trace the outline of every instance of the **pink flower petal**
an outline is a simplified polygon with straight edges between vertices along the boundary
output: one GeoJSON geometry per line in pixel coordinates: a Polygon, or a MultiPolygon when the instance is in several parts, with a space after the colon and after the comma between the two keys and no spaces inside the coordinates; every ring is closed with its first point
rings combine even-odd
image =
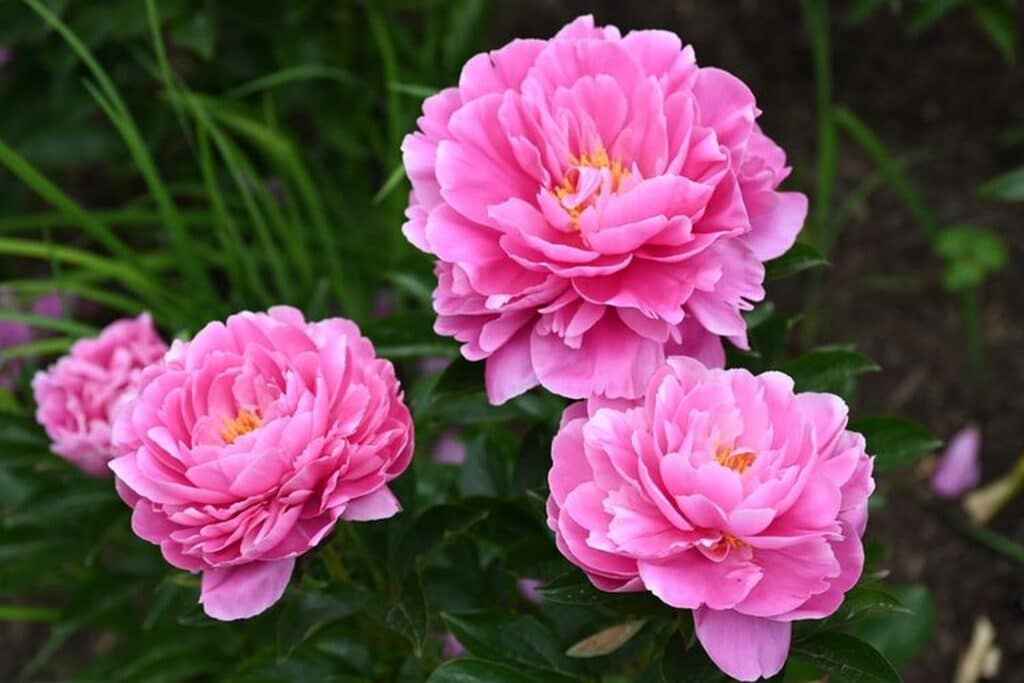
{"type": "Polygon", "coordinates": [[[932,478],[932,489],[939,496],[945,498],[955,498],[976,487],[981,480],[980,452],[981,444],[981,431],[973,425],[962,429],[951,438],[939,461],[938,466],[932,478]]]}
{"type": "Polygon", "coordinates": [[[270,562],[255,562],[229,567],[206,569],[202,577],[202,590],[200,600],[207,615],[217,620],[228,621],[250,618],[265,611],[280,599],[288,585],[294,566],[294,558],[270,562]]]}
{"type": "Polygon", "coordinates": [[[788,654],[791,636],[791,627],[789,623],[747,616],[733,610],[720,611],[704,608],[694,612],[695,631],[698,639],[711,659],[723,672],[740,681],[755,681],[761,678],[770,678],[781,670],[788,654]]]}

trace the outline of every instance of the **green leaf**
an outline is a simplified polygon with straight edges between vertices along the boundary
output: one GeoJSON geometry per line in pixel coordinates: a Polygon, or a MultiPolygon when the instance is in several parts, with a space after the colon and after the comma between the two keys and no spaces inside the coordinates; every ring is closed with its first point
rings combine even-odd
{"type": "Polygon", "coordinates": [[[405,584],[400,601],[389,610],[386,615],[386,622],[391,628],[405,636],[410,642],[417,658],[422,657],[423,645],[427,635],[429,620],[426,603],[419,576],[414,574],[405,584]]]}
{"type": "Polygon", "coordinates": [[[912,464],[921,458],[933,452],[942,445],[942,441],[921,425],[903,418],[887,416],[859,418],[850,423],[849,428],[864,435],[867,441],[867,451],[876,457],[875,470],[879,472],[889,472],[912,464]]]}
{"type": "Polygon", "coordinates": [[[335,583],[321,588],[303,591],[297,598],[286,601],[286,606],[277,622],[278,646],[281,652],[288,653],[329,625],[359,612],[368,600],[364,590],[352,584],[335,583]]]}
{"type": "Polygon", "coordinates": [[[899,675],[882,655],[869,644],[855,637],[840,632],[828,632],[815,635],[803,641],[795,643],[790,652],[823,669],[829,674],[828,678],[833,683],[901,683],[899,675]]]}
{"type": "Polygon", "coordinates": [[[396,576],[402,577],[413,569],[420,555],[432,549],[450,542],[487,517],[488,511],[457,504],[440,504],[427,509],[409,527],[398,546],[392,566],[396,576]]]}
{"type": "Polygon", "coordinates": [[[32,420],[6,412],[0,412],[0,443],[6,451],[11,450],[15,447],[30,448],[36,448],[44,451],[48,450],[50,441],[40,427],[32,420]]]}
{"type": "Polygon", "coordinates": [[[696,642],[688,648],[682,637],[677,633],[668,642],[662,655],[660,670],[660,682],[665,683],[717,683],[729,680],[727,676],[712,662],[700,645],[696,642]]]}
{"type": "Polygon", "coordinates": [[[1019,202],[1024,201],[1024,165],[990,180],[978,188],[978,194],[986,199],[1010,202],[1019,202]]]}
{"type": "Polygon", "coordinates": [[[1000,237],[991,231],[968,225],[958,225],[941,230],[935,241],[936,251],[948,262],[943,281],[946,289],[952,292],[961,292],[979,286],[987,276],[1004,268],[1009,260],[1008,250],[1000,237]]]}
{"type": "Polygon", "coordinates": [[[1004,60],[1012,63],[1015,59],[1017,44],[1016,11],[1010,4],[1001,0],[981,0],[973,5],[975,19],[981,29],[1000,52],[1004,60]]]}
{"type": "Polygon", "coordinates": [[[911,17],[909,28],[912,35],[918,34],[931,26],[948,14],[959,7],[963,6],[968,0],[930,0],[919,3],[911,17]]]}
{"type": "Polygon", "coordinates": [[[615,608],[619,613],[652,614],[663,612],[666,608],[648,593],[611,593],[598,590],[579,570],[573,569],[537,589],[545,601],[558,604],[586,606],[604,605],[615,608]]]}
{"type": "Polygon", "coordinates": [[[866,123],[849,110],[842,107],[836,107],[834,113],[836,122],[870,157],[884,175],[891,188],[901,199],[919,227],[931,240],[938,234],[938,223],[934,213],[882,141],[866,123]]]}
{"type": "Polygon", "coordinates": [[[484,362],[472,362],[460,357],[455,359],[441,375],[430,394],[422,404],[414,406],[417,419],[424,417],[446,424],[468,424],[506,421],[522,415],[522,411],[517,401],[512,401],[500,406],[491,406],[484,389],[484,362]]]}
{"type": "Polygon", "coordinates": [[[611,626],[577,642],[566,651],[567,656],[578,658],[589,658],[603,656],[616,651],[640,631],[646,623],[647,619],[635,619],[611,626]]]}
{"type": "Polygon", "coordinates": [[[765,280],[770,281],[785,278],[807,270],[826,266],[830,263],[813,247],[808,244],[797,242],[788,251],[781,256],[768,262],[766,266],[765,280]]]}
{"type": "Polygon", "coordinates": [[[541,489],[546,485],[547,476],[551,466],[551,446],[553,435],[552,430],[543,424],[537,424],[523,437],[515,463],[513,475],[514,486],[520,491],[535,490],[541,489]]]}
{"type": "Polygon", "coordinates": [[[24,605],[0,605],[0,622],[53,622],[58,620],[59,616],[59,611],[51,608],[39,607],[24,605]]]}
{"type": "Polygon", "coordinates": [[[499,445],[495,443],[484,434],[479,434],[469,446],[464,463],[459,467],[458,482],[459,493],[463,496],[501,497],[507,493],[509,476],[508,469],[499,445]]]}
{"type": "Polygon", "coordinates": [[[851,627],[851,632],[871,644],[895,665],[902,666],[911,662],[920,654],[931,636],[935,617],[935,604],[926,587],[919,585],[893,587],[893,591],[908,612],[900,614],[880,613],[865,616],[851,627]]]}
{"type": "Polygon", "coordinates": [[[193,13],[184,21],[175,25],[171,30],[170,35],[175,43],[208,61],[214,57],[214,50],[216,35],[215,28],[207,12],[199,11],[193,13]]]}
{"type": "Polygon", "coordinates": [[[566,683],[575,679],[553,672],[539,672],[535,670],[526,671],[515,667],[474,658],[460,658],[442,665],[431,674],[427,680],[428,683],[566,683]]]}
{"type": "Polygon", "coordinates": [[[863,23],[872,17],[886,2],[886,0],[854,0],[844,13],[843,17],[846,24],[850,26],[857,26],[863,23]]]}
{"type": "Polygon", "coordinates": [[[793,378],[798,391],[815,391],[836,393],[842,395],[848,394],[857,375],[879,370],[879,366],[868,358],[848,347],[834,346],[815,349],[781,365],[779,369],[793,378]]]}
{"type": "Polygon", "coordinates": [[[842,604],[837,612],[828,619],[832,622],[848,624],[869,616],[881,614],[911,614],[911,612],[903,603],[899,596],[879,585],[857,586],[846,594],[842,604]]]}
{"type": "Polygon", "coordinates": [[[569,673],[575,668],[574,662],[563,654],[554,633],[534,616],[483,612],[456,615],[442,614],[445,625],[466,649],[471,654],[489,660],[510,663],[521,667],[547,669],[569,673]]]}

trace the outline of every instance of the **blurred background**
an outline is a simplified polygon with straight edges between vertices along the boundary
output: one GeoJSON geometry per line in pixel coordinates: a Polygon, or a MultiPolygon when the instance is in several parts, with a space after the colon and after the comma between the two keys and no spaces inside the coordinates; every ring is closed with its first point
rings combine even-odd
{"type": "MultiPolygon", "coordinates": [[[[172,334],[238,309],[288,301],[311,314],[341,313],[356,319],[398,359],[453,355],[453,345],[433,338],[423,304],[431,265],[405,243],[399,231],[407,198],[398,144],[412,128],[423,97],[455,81],[467,56],[522,36],[547,37],[582,12],[619,27],[671,29],[695,47],[699,63],[728,69],[750,84],[764,113],[759,124],[787,151],[794,170],[789,186],[810,194],[812,211],[802,241],[831,264],[769,286],[777,323],[792,329],[784,354],[819,344],[851,342],[883,370],[864,376],[854,402],[856,414],[904,413],[945,439],[972,423],[981,429],[982,485],[1008,475],[1024,450],[1024,231],[1024,69],[1020,68],[1024,4],[1010,0],[762,0],[556,1],[416,0],[342,1],[111,0],[103,3],[68,0],[0,3],[0,289],[7,322],[32,323],[33,337],[6,340],[4,402],[20,405],[30,369],[67,347],[73,336],[139,307],[151,308],[172,334]],[[48,294],[59,296],[56,313],[40,307],[48,294]]],[[[879,496],[869,535],[889,546],[883,564],[918,615],[875,637],[911,682],[949,679],[981,616],[991,620],[1003,656],[1001,680],[1017,680],[1024,667],[1024,505],[1018,496],[982,527],[966,524],[956,502],[940,502],[928,490],[934,458],[908,470],[879,496]]],[[[8,513],[0,532],[0,591],[6,596],[37,593],[57,547],[69,563],[79,562],[110,529],[65,527],[51,542],[37,527],[97,500],[97,491],[79,487],[71,500],[51,493],[19,518],[9,511],[39,497],[39,481],[0,469],[0,509],[8,513]]],[[[0,679],[7,680],[29,663],[28,680],[50,680],[115,648],[84,609],[56,638],[49,619],[13,619],[1,625],[0,679]]],[[[110,594],[83,568],[75,595],[110,594]]]]}

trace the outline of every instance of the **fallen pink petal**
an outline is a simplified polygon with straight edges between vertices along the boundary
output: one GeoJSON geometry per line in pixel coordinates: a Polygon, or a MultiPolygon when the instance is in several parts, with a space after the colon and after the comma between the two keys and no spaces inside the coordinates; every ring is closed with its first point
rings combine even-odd
{"type": "Polygon", "coordinates": [[[979,427],[971,425],[962,429],[951,438],[940,458],[932,480],[932,489],[939,496],[945,498],[956,498],[977,487],[981,478],[980,456],[981,452],[981,433],[979,427]]]}

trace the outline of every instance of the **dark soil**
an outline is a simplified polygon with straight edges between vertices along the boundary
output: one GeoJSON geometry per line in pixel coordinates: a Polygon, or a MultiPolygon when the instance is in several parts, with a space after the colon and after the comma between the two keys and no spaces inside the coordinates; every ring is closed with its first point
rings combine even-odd
{"type": "MultiPolygon", "coordinates": [[[[830,257],[833,267],[824,275],[822,304],[815,309],[819,343],[852,341],[885,369],[865,379],[855,412],[860,415],[896,412],[920,421],[945,438],[972,419],[984,429],[984,482],[1004,474],[1024,448],[1024,272],[1019,267],[1024,241],[1022,207],[981,202],[972,192],[981,182],[1024,161],[998,142],[1003,130],[1024,124],[1024,69],[1007,65],[965,14],[953,14],[920,37],[908,37],[905,20],[883,12],[864,26],[849,29],[833,16],[834,97],[869,123],[899,159],[911,159],[910,174],[943,224],[970,223],[996,230],[1012,248],[1010,266],[984,286],[981,313],[987,370],[982,380],[973,380],[965,350],[965,335],[959,304],[941,288],[942,266],[896,195],[884,187],[858,208],[830,257]]],[[[758,94],[762,125],[789,153],[797,184],[808,186],[814,175],[815,115],[811,53],[798,3],[770,0],[734,2],[533,0],[505,3],[493,21],[493,45],[521,35],[549,36],[579,13],[594,12],[598,21],[626,29],[655,27],[673,30],[695,46],[700,63],[734,71],[758,94]]],[[[888,543],[893,581],[921,581],[932,590],[937,606],[936,628],[923,657],[903,671],[908,683],[950,680],[977,616],[987,615],[995,625],[1003,659],[1001,681],[1024,681],[1024,571],[1021,566],[968,540],[951,528],[937,510],[955,512],[955,504],[928,503],[925,471],[909,472],[899,491],[890,491],[887,508],[873,518],[868,535],[888,543]]],[[[867,157],[847,139],[840,143],[839,202],[873,169],[867,157]]],[[[1024,500],[1019,499],[993,521],[994,529],[1024,542],[1024,500]]],[[[806,282],[770,288],[770,295],[789,311],[802,310],[806,282]]]]}

